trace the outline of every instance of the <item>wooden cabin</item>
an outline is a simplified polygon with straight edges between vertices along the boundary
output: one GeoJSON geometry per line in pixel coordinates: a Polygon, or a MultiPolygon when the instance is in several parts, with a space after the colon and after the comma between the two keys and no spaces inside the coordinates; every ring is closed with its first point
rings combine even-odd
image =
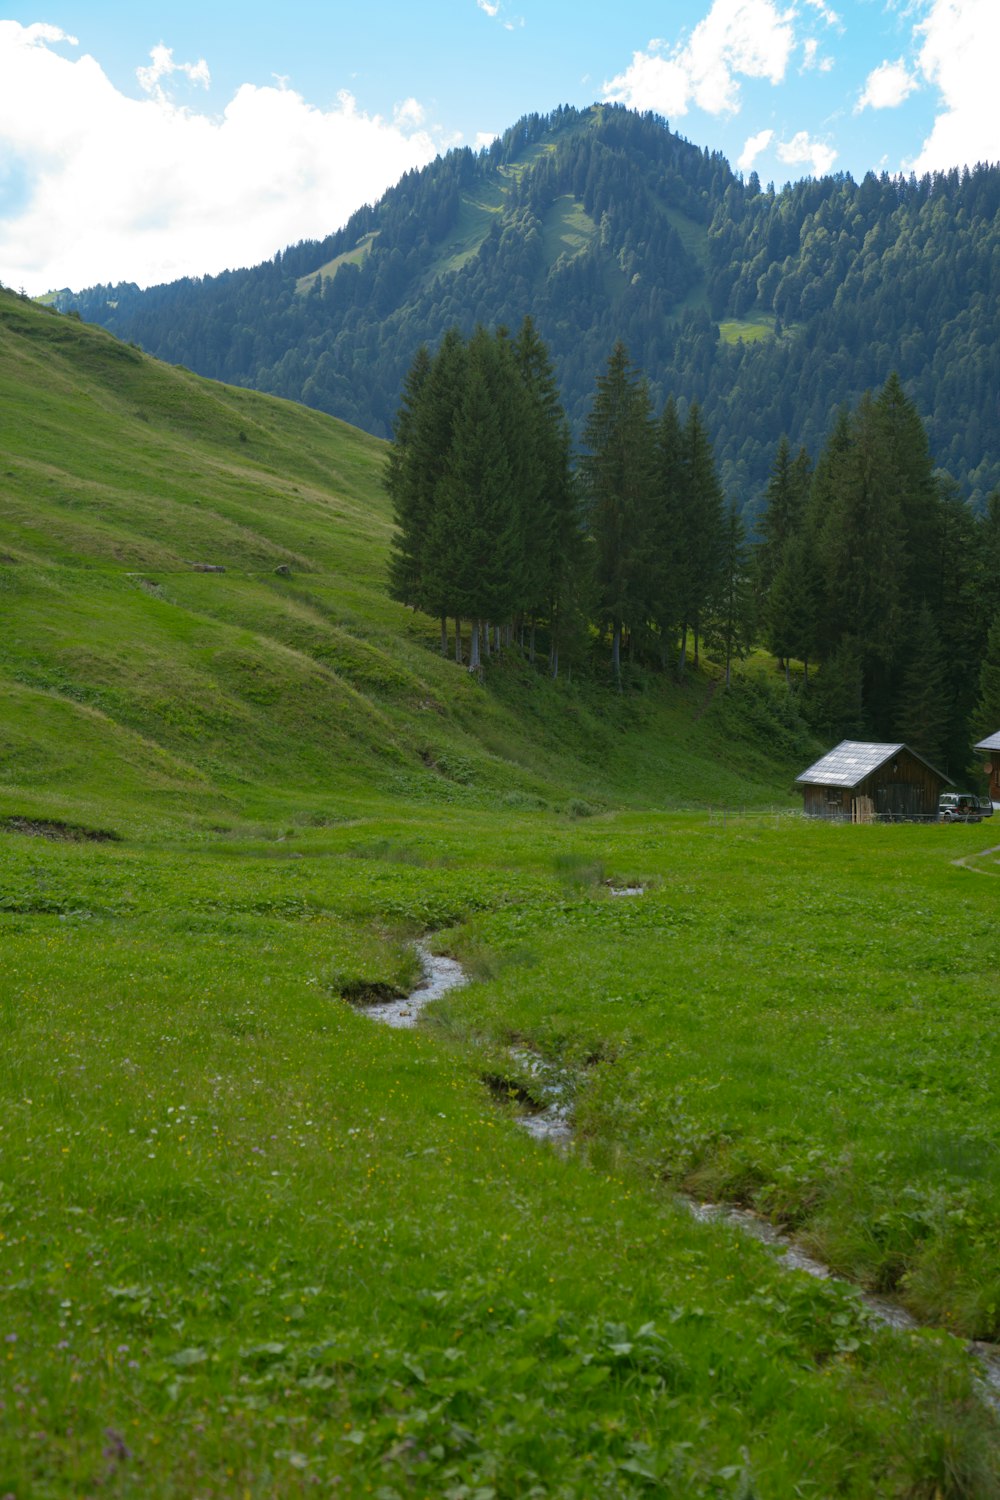
{"type": "Polygon", "coordinates": [[[995,803],[1000,801],[1000,731],[975,744],[975,751],[983,753],[984,759],[983,768],[989,779],[989,797],[995,803]]]}
{"type": "Polygon", "coordinates": [[[858,822],[936,818],[940,796],[945,786],[953,785],[950,779],[905,745],[864,742],[845,740],[795,779],[803,792],[806,816],[858,822]]]}

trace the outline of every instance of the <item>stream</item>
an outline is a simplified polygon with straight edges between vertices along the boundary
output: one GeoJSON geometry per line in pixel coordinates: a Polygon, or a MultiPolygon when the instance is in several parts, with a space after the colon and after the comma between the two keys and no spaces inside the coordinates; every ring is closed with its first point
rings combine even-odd
{"type": "MultiPolygon", "coordinates": [[[[572,1079],[568,1073],[525,1047],[508,1048],[511,1061],[530,1078],[540,1105],[518,1116],[518,1123],[536,1140],[548,1142],[565,1151],[573,1145],[574,1133],[571,1117],[572,1079]]],[[[729,1224],[773,1250],[789,1270],[802,1271],[817,1278],[851,1285],[805,1251],[764,1217],[742,1207],[700,1201],[675,1189],[674,1200],[699,1222],[729,1224]]],[[[458,961],[431,953],[425,941],[415,944],[423,967],[423,980],[410,995],[364,1006],[365,1014],[395,1028],[413,1028],[426,1004],[469,982],[458,961]]],[[[924,1326],[898,1303],[854,1287],[874,1323],[899,1330],[915,1330],[924,1326]]],[[[967,1347],[978,1361],[983,1377],[983,1396],[1000,1412],[1000,1346],[972,1341],[967,1347]]],[[[616,896],[641,894],[641,887],[611,889],[616,896]]]]}

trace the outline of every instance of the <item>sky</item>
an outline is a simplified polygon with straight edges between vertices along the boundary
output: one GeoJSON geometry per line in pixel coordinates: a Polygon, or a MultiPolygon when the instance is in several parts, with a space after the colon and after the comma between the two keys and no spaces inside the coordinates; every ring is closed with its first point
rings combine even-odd
{"type": "Polygon", "coordinates": [[[0,283],[30,293],[128,280],[144,285],[259,263],[292,243],[329,234],[403,175],[457,144],[480,148],[525,114],[610,100],[662,115],[679,135],[725,154],[735,169],[775,184],[831,172],[922,172],[1000,159],[1000,111],[994,101],[1000,41],[1000,0],[592,0],[284,0],[281,5],[183,0],[38,0],[33,6],[0,8],[0,283]]]}

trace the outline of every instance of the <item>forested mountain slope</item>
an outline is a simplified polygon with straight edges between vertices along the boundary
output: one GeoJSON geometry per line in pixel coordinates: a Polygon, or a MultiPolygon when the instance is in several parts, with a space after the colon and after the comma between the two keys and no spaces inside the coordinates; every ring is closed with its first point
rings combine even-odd
{"type": "Polygon", "coordinates": [[[1000,169],[985,166],[915,179],[837,176],[791,185],[779,193],[735,176],[726,161],[681,139],[656,118],[609,105],[524,118],[485,153],[456,150],[401,182],[323,242],[303,242],[258,267],[141,290],[133,285],[99,286],[58,300],[159,356],[210,376],[303,401],[383,436],[390,433],[405,373],[420,342],[437,343],[447,326],[518,324],[530,312],[550,349],[571,422],[581,432],[596,376],[618,337],[650,377],[653,397],[700,401],[727,491],[753,514],[780,434],[816,453],[830,430],[835,408],[897,373],[927,424],[934,460],[953,474],[977,508],[1000,480],[1000,448],[996,420],[1000,390],[1000,169]]]}

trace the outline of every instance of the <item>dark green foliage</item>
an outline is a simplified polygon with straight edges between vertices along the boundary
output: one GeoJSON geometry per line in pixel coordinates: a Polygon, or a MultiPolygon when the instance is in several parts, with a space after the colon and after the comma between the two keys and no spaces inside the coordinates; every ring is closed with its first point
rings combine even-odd
{"type": "Polygon", "coordinates": [[[679,672],[684,675],[688,632],[694,631],[694,664],[698,664],[700,628],[722,579],[724,538],[724,503],[712,449],[699,408],[696,404],[691,407],[682,440],[681,484],[676,519],[680,565],[678,571],[678,616],[681,633],[679,672]]]}
{"type": "Polygon", "coordinates": [[[523,553],[515,478],[515,461],[507,441],[496,351],[487,337],[480,333],[470,346],[463,393],[455,414],[454,429],[443,472],[434,494],[434,506],[426,542],[434,594],[443,602],[440,612],[478,621],[509,619],[518,596],[518,565],[523,553]]]}
{"type": "Polygon", "coordinates": [[[815,684],[805,701],[805,708],[810,724],[822,738],[835,742],[844,738],[863,739],[869,736],[869,727],[864,713],[862,659],[860,650],[853,638],[843,637],[829,658],[825,658],[815,684]]]}
{"type": "Polygon", "coordinates": [[[650,580],[652,617],[660,632],[663,656],[665,660],[676,621],[683,553],[681,524],[682,494],[684,482],[684,433],[673,398],[667,398],[656,430],[656,480],[652,529],[652,548],[650,580]]]}
{"type": "Polygon", "coordinates": [[[931,609],[924,602],[913,621],[909,635],[907,659],[903,674],[896,718],[897,737],[937,767],[945,765],[951,698],[947,690],[948,666],[931,609]]]}
{"type": "Polygon", "coordinates": [[[760,525],[761,541],[757,551],[757,561],[760,586],[765,593],[771,586],[780,565],[785,548],[791,536],[802,527],[808,494],[811,471],[808,455],[804,449],[793,459],[787,437],[782,434],[764,497],[765,506],[760,525]]]}
{"type": "Polygon", "coordinates": [[[942,477],[940,484],[939,549],[937,577],[929,597],[947,666],[944,694],[947,711],[947,729],[942,769],[958,777],[970,766],[970,725],[979,685],[979,671],[986,640],[989,601],[997,580],[990,567],[990,535],[988,518],[979,521],[957,494],[955,486],[942,477]]]}
{"type": "Polygon", "coordinates": [[[722,536],[720,577],[718,591],[706,620],[705,633],[707,644],[718,650],[723,660],[726,686],[730,687],[732,661],[747,656],[754,643],[756,627],[756,603],[744,525],[735,506],[731,504],[722,536]]]}
{"type": "Polygon", "coordinates": [[[803,529],[788,538],[767,601],[767,636],[770,649],[787,665],[789,657],[802,660],[808,678],[808,664],[819,652],[818,616],[823,589],[823,580],[814,537],[803,529]]]}
{"type": "Polygon", "coordinates": [[[386,487],[392,501],[397,526],[390,563],[390,591],[393,598],[405,603],[415,604],[423,601],[422,572],[422,543],[428,518],[430,493],[416,460],[415,439],[419,444],[418,419],[421,395],[431,370],[430,357],[425,346],[421,346],[408,375],[395,426],[395,440],[387,462],[386,487]]]}
{"type": "Polygon", "coordinates": [[[612,630],[612,652],[614,676],[620,681],[620,651],[623,628],[638,629],[648,613],[653,542],[651,502],[656,486],[654,427],[646,382],[632,364],[624,345],[617,343],[604,374],[598,377],[596,394],[584,436],[587,450],[580,464],[587,496],[590,529],[595,540],[595,569],[600,617],[612,630]]]}
{"type": "MultiPolygon", "coordinates": [[[[478,667],[481,629],[489,622],[511,635],[515,618],[530,617],[530,655],[534,655],[534,630],[539,621],[547,625],[554,672],[558,672],[559,636],[571,637],[574,608],[586,597],[584,544],[570,468],[568,431],[545,347],[528,319],[514,342],[503,329],[493,336],[480,327],[466,344],[456,329],[450,330],[433,360],[421,349],[410,372],[385,477],[397,526],[390,569],[390,593],[438,617],[473,621],[470,666],[478,667]]],[[[446,648],[446,628],[442,622],[442,649],[446,648]]],[[[461,657],[456,630],[456,659],[461,657]]]]}
{"type": "Polygon", "coordinates": [[[979,739],[996,733],[1000,725],[1000,615],[998,615],[988,635],[979,675],[979,696],[975,711],[975,727],[979,739]]]}

